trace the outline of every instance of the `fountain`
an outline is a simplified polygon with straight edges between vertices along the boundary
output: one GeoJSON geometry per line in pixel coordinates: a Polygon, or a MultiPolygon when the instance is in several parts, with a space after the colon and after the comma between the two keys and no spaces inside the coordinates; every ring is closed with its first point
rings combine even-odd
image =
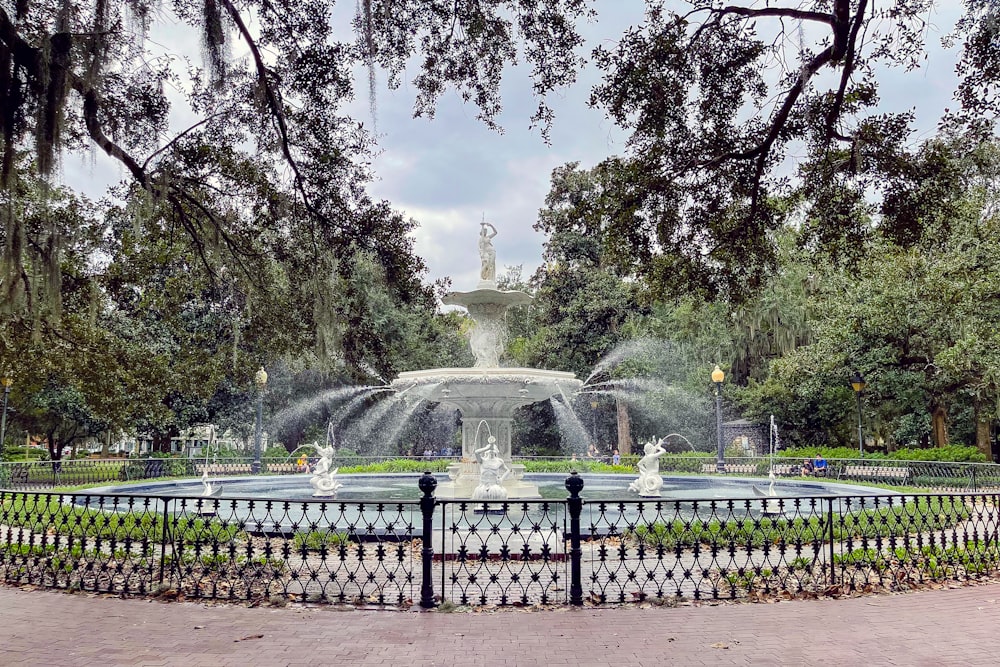
{"type": "Polygon", "coordinates": [[[451,292],[442,299],[444,304],[465,307],[474,321],[470,337],[470,347],[476,362],[472,368],[442,368],[401,373],[390,385],[403,397],[442,403],[460,412],[462,424],[462,461],[451,465],[448,471],[449,481],[438,485],[436,495],[443,498],[470,498],[480,486],[482,467],[477,436],[482,424],[486,425],[495,449],[495,456],[509,469],[499,484],[510,498],[540,498],[537,486],[524,481],[524,466],[511,464],[511,442],[513,415],[518,408],[559,396],[566,398],[576,393],[583,384],[572,373],[526,368],[504,368],[499,365],[506,341],[505,314],[510,306],[529,304],[533,297],[521,291],[502,291],[497,289],[495,273],[495,252],[492,241],[497,232],[491,223],[482,222],[479,240],[481,266],[480,279],[475,290],[468,292],[451,292]]]}
{"type": "Polygon", "coordinates": [[[343,484],[336,479],[338,468],[331,468],[336,448],[332,445],[321,447],[313,443],[314,448],[320,457],[313,475],[309,483],[315,491],[313,495],[317,497],[334,497],[343,484]]]}
{"type": "Polygon", "coordinates": [[[773,413],[770,417],[769,440],[769,484],[766,492],[755,485],[752,486],[752,490],[757,497],[769,498],[764,505],[763,513],[766,515],[781,515],[780,501],[775,500],[778,495],[776,489],[776,476],[774,466],[774,458],[779,441],[776,422],[773,413]]]}
{"type": "Polygon", "coordinates": [[[208,465],[206,464],[201,480],[203,487],[202,497],[216,497],[220,496],[223,490],[222,485],[212,483],[211,479],[209,478],[208,465]]]}
{"type": "Polygon", "coordinates": [[[665,438],[658,441],[654,439],[644,445],[644,455],[638,463],[639,477],[629,485],[629,490],[637,493],[642,497],[660,497],[663,480],[659,472],[659,458],[667,452],[663,447],[665,438]]]}

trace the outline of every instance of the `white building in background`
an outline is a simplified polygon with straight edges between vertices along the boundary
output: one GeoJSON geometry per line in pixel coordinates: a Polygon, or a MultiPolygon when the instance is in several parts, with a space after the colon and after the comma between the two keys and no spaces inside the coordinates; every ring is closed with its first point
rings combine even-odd
{"type": "MultiPolygon", "coordinates": [[[[229,428],[222,432],[215,424],[204,424],[192,427],[184,431],[178,436],[171,438],[171,453],[193,458],[209,455],[214,451],[225,450],[243,450],[245,445],[229,428]]],[[[262,449],[267,447],[267,436],[265,432],[262,436],[262,449]]]]}
{"type": "MultiPolygon", "coordinates": [[[[170,454],[193,458],[209,455],[214,451],[225,450],[233,450],[248,453],[253,449],[252,434],[249,440],[242,440],[230,429],[222,430],[214,424],[202,424],[186,429],[170,440],[170,454]]],[[[147,435],[137,435],[133,438],[124,438],[111,448],[112,450],[126,453],[132,456],[146,456],[153,452],[153,439],[147,435]]],[[[268,434],[265,430],[262,434],[262,449],[266,449],[269,442],[268,434]]]]}

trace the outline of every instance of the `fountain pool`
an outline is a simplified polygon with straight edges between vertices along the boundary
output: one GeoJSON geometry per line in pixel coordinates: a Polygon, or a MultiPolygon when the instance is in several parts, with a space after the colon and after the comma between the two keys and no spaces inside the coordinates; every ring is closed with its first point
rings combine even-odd
{"type": "MultiPolygon", "coordinates": [[[[375,534],[394,534],[401,540],[420,536],[421,515],[417,474],[353,474],[340,477],[344,484],[335,498],[314,499],[308,475],[221,478],[223,493],[216,498],[199,497],[200,480],[175,480],[93,489],[75,502],[125,512],[129,503],[121,503],[116,495],[172,497],[176,513],[207,515],[241,523],[252,533],[288,535],[305,530],[375,534]]],[[[637,498],[626,490],[631,476],[608,474],[583,474],[581,526],[592,535],[620,531],[629,526],[698,519],[706,522],[759,517],[804,519],[825,513],[830,507],[837,512],[851,511],[839,501],[828,507],[826,497],[896,495],[888,490],[818,481],[787,481],[776,484],[777,497],[760,499],[752,489],[767,482],[761,478],[730,478],[687,476],[665,477],[660,498],[637,498]]],[[[443,498],[443,519],[435,519],[435,532],[440,534],[446,524],[454,535],[481,526],[482,516],[491,515],[493,533],[517,532],[527,526],[547,526],[549,531],[562,532],[567,529],[565,473],[537,473],[526,475],[528,482],[537,486],[541,498],[510,500],[502,503],[443,498]]]]}
{"type": "MultiPolygon", "coordinates": [[[[767,486],[768,478],[732,478],[708,476],[664,476],[660,498],[639,498],[627,491],[631,475],[582,473],[585,485],[581,496],[589,503],[619,501],[633,503],[637,501],[702,501],[755,498],[753,487],[767,486]]],[[[345,502],[417,501],[421,495],[418,486],[419,473],[371,474],[359,473],[339,476],[344,484],[335,498],[326,499],[330,503],[345,502]]],[[[217,478],[213,480],[224,485],[220,498],[291,501],[314,501],[309,474],[297,475],[217,478]]],[[[776,482],[777,497],[801,497],[821,495],[885,495],[892,492],[880,489],[815,480],[790,480],[776,482]]],[[[159,495],[193,498],[201,495],[202,484],[199,479],[163,481],[93,489],[88,492],[95,494],[159,495]]],[[[564,500],[568,495],[565,485],[566,473],[527,473],[525,480],[537,485],[542,500],[564,500]]]]}

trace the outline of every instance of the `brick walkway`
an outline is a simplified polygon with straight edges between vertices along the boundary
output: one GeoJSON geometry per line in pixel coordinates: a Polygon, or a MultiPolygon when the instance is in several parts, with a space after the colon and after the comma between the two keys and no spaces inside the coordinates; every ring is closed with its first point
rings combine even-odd
{"type": "Polygon", "coordinates": [[[1000,583],[952,589],[848,599],[667,608],[559,609],[533,612],[516,610],[491,613],[428,613],[416,611],[366,611],[292,605],[281,609],[117,599],[0,587],[0,665],[54,667],[137,665],[219,666],[274,665],[518,665],[749,665],[996,665],[1000,660],[1000,583]]]}

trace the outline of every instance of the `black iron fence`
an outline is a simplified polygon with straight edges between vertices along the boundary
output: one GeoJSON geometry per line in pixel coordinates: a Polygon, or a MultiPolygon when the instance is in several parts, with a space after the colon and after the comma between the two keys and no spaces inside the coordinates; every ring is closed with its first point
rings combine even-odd
{"type": "MultiPolygon", "coordinates": [[[[84,459],[60,461],[0,462],[0,488],[23,490],[55,488],[162,478],[200,476],[207,470],[211,477],[251,475],[252,460],[248,458],[232,458],[208,461],[201,459],[149,458],[145,459],[84,459]]],[[[881,459],[831,459],[823,476],[827,480],[912,487],[937,491],[1000,491],[1000,464],[882,460],[881,459]]],[[[772,468],[778,477],[803,477],[802,459],[755,457],[727,458],[725,473],[718,473],[714,457],[663,456],[660,460],[660,472],[665,475],[678,474],[722,474],[741,477],[767,477],[772,468]]],[[[266,474],[294,474],[307,472],[288,458],[263,458],[261,471],[266,474]]],[[[338,467],[378,463],[389,457],[337,456],[332,465],[338,467]]],[[[567,473],[571,470],[587,471],[598,462],[585,459],[575,461],[563,458],[567,473]]],[[[439,459],[442,471],[449,459],[439,459]]],[[[634,456],[624,464],[634,463],[634,456]]]]}
{"type": "Polygon", "coordinates": [[[930,582],[977,579],[1000,570],[1000,495],[991,492],[733,499],[587,501],[582,477],[573,474],[566,480],[567,499],[484,503],[434,498],[435,478],[427,473],[418,480],[423,497],[416,501],[368,502],[325,500],[274,500],[0,490],[0,580],[11,583],[129,595],[183,595],[187,597],[284,603],[293,601],[372,605],[571,605],[688,599],[753,599],[844,591],[900,590],[930,582]]]}

